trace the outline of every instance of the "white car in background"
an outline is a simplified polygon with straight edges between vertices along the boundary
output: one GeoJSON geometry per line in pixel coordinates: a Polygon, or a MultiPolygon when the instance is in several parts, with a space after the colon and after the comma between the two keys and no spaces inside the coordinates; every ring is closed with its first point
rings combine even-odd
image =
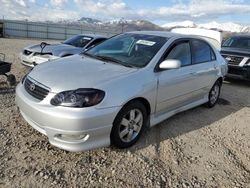
{"type": "Polygon", "coordinates": [[[48,44],[44,42],[40,44],[31,46],[24,48],[24,49],[20,54],[21,63],[27,66],[33,67],[38,64],[48,61],[58,59],[64,57],[69,56],[80,53],[87,49],[92,47],[102,42],[107,39],[107,37],[99,35],[90,34],[86,35],[87,34],[80,34],[82,35],[77,35],[71,38],[70,38],[59,44],[48,44]]]}
{"type": "Polygon", "coordinates": [[[202,38],[208,42],[212,45],[219,51],[221,50],[222,38],[222,33],[218,31],[208,29],[198,28],[174,28],[176,29],[172,29],[171,32],[180,34],[197,36],[202,38]]]}

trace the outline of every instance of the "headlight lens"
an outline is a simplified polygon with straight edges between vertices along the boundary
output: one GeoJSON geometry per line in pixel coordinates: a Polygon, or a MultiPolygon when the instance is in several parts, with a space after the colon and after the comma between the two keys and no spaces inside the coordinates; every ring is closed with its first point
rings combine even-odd
{"type": "Polygon", "coordinates": [[[78,108],[87,107],[93,106],[99,104],[103,99],[105,95],[105,92],[101,90],[95,89],[79,89],[75,90],[66,91],[59,93],[53,97],[52,101],[51,99],[51,104],[55,106],[61,106],[78,108]]]}

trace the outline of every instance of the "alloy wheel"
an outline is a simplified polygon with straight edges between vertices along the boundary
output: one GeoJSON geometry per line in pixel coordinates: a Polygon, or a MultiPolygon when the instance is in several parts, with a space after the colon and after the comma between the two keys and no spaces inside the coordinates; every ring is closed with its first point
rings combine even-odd
{"type": "Polygon", "coordinates": [[[143,124],[143,113],[138,109],[132,109],[125,115],[123,117],[120,124],[119,132],[119,136],[122,141],[127,143],[130,142],[136,138],[139,134],[142,128],[143,124]]]}

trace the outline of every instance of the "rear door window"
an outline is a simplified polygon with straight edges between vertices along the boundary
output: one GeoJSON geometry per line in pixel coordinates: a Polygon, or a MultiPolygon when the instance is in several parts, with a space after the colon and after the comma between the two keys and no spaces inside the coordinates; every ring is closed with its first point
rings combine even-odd
{"type": "Polygon", "coordinates": [[[191,44],[192,44],[192,62],[193,64],[197,64],[205,62],[209,62],[215,60],[215,55],[210,45],[203,41],[199,40],[193,40],[191,44]]]}

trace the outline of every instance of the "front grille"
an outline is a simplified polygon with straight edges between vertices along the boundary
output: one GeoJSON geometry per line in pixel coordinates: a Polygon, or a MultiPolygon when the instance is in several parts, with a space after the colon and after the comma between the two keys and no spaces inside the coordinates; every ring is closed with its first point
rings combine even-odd
{"type": "Polygon", "coordinates": [[[39,52],[35,52],[34,55],[34,56],[45,55],[52,55],[52,53],[48,52],[43,53],[39,52]]]}
{"type": "Polygon", "coordinates": [[[242,61],[244,58],[245,57],[239,57],[227,55],[222,55],[228,62],[228,64],[237,65],[239,65],[242,61]]]}
{"type": "Polygon", "coordinates": [[[49,92],[49,88],[48,88],[28,77],[25,79],[24,86],[26,91],[32,96],[37,99],[42,100],[47,96],[49,92]]]}
{"type": "Polygon", "coordinates": [[[25,55],[30,55],[32,52],[28,50],[24,50],[23,53],[25,55]]]}

